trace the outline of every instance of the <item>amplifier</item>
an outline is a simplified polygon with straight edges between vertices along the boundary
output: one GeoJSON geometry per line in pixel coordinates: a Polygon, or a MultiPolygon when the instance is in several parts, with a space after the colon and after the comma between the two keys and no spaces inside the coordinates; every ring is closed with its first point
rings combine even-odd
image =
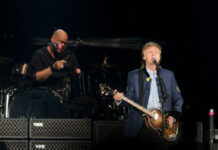
{"type": "Polygon", "coordinates": [[[28,150],[28,141],[26,140],[0,140],[0,149],[3,150],[28,150]]]}
{"type": "Polygon", "coordinates": [[[91,141],[57,141],[53,140],[53,141],[44,140],[38,141],[32,140],[31,142],[30,140],[29,150],[44,150],[42,149],[49,150],[91,150],[91,141]]]}
{"type": "Polygon", "coordinates": [[[117,146],[121,144],[123,137],[123,131],[125,123],[124,121],[94,121],[93,124],[93,135],[94,133],[93,141],[93,145],[95,149],[100,149],[98,150],[105,149],[113,149],[117,148],[117,146]]]}
{"type": "Polygon", "coordinates": [[[28,120],[26,119],[0,119],[0,138],[28,138],[28,120]]]}
{"type": "Polygon", "coordinates": [[[29,124],[30,122],[30,138],[37,139],[90,139],[91,137],[91,119],[30,119],[29,124]]]}

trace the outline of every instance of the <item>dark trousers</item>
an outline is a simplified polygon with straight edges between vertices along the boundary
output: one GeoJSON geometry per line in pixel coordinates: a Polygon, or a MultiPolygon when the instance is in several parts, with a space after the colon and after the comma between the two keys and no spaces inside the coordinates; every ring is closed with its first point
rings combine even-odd
{"type": "Polygon", "coordinates": [[[126,150],[130,149],[133,150],[140,146],[141,147],[143,147],[143,149],[150,150],[169,150],[169,145],[170,143],[166,140],[160,136],[159,136],[158,132],[152,129],[148,129],[144,123],[138,135],[134,138],[133,139],[125,138],[124,142],[121,144],[123,144],[123,148],[126,148],[126,150]]]}
{"type": "Polygon", "coordinates": [[[117,139],[116,135],[110,139],[106,141],[102,142],[102,144],[97,146],[94,150],[135,150],[139,148],[137,147],[142,147],[142,149],[146,150],[177,150],[173,148],[173,149],[170,147],[175,143],[171,143],[160,136],[159,135],[157,132],[152,129],[148,129],[144,123],[142,126],[140,131],[138,135],[134,138],[128,138],[124,136],[120,137],[117,139]]]}

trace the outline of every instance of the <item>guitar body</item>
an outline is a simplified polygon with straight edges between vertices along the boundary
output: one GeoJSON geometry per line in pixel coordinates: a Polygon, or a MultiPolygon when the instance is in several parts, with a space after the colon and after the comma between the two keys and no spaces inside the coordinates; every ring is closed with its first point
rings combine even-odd
{"type": "MultiPolygon", "coordinates": [[[[150,110],[154,115],[157,119],[152,118],[149,116],[145,114],[143,114],[143,116],[145,119],[145,123],[148,128],[153,130],[157,132],[161,137],[162,133],[162,115],[159,109],[154,109],[150,110]]],[[[172,128],[168,128],[166,123],[167,117],[167,115],[164,115],[164,126],[163,131],[164,129],[163,136],[164,138],[169,141],[175,141],[176,138],[178,134],[178,128],[179,124],[178,122],[174,124],[172,128]]]]}

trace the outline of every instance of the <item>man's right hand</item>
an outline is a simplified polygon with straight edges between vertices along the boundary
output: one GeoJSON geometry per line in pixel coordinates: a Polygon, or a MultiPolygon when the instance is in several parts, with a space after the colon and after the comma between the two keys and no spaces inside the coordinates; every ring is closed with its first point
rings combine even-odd
{"type": "Polygon", "coordinates": [[[67,63],[66,60],[60,60],[56,61],[53,65],[53,68],[57,70],[60,70],[64,68],[64,64],[67,63]]]}

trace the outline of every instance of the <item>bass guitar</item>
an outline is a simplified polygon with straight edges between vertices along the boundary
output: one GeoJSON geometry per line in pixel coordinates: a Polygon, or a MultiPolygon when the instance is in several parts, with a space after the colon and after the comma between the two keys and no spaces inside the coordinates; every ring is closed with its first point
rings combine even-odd
{"type": "MultiPolygon", "coordinates": [[[[160,110],[158,109],[154,109],[148,110],[142,106],[132,100],[128,99],[127,97],[123,96],[122,99],[142,112],[143,112],[142,116],[144,117],[145,121],[147,127],[155,131],[156,131],[157,134],[161,136],[162,135],[166,140],[171,141],[175,141],[178,135],[178,132],[179,122],[174,123],[172,127],[170,129],[168,126],[166,122],[168,116],[165,114],[163,118],[160,110]],[[162,118],[163,120],[164,118],[163,124],[162,126],[162,118]]],[[[111,87],[106,85],[107,84],[100,84],[100,94],[105,96],[114,95],[115,91],[111,87]]]]}

